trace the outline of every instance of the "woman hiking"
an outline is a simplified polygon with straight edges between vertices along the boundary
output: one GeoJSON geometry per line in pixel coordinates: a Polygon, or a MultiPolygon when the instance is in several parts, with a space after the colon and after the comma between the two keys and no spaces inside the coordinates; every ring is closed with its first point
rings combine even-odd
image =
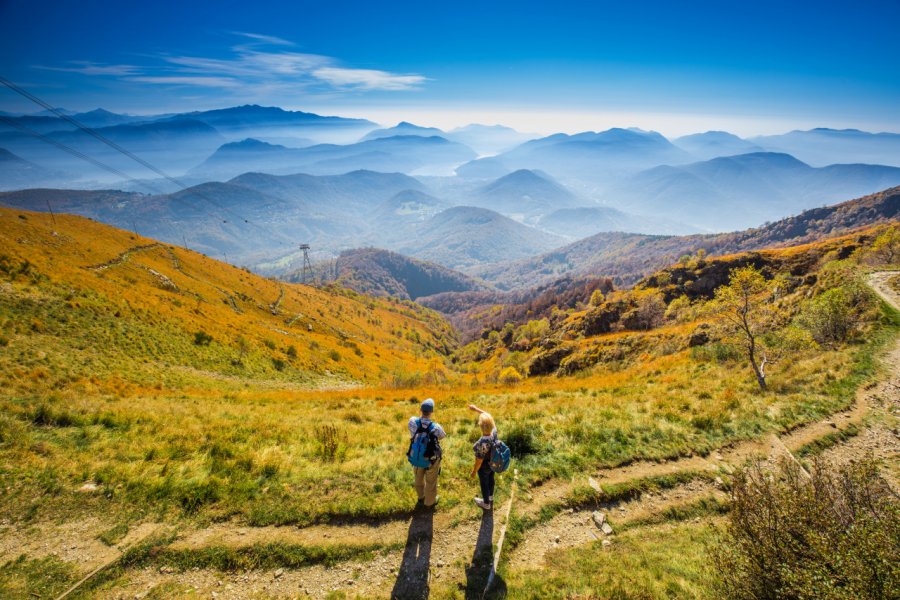
{"type": "Polygon", "coordinates": [[[475,462],[470,476],[474,476],[477,471],[482,497],[474,497],[475,504],[486,511],[492,510],[495,484],[495,474],[490,465],[492,451],[498,440],[498,435],[494,420],[491,415],[474,405],[469,405],[469,409],[479,413],[478,424],[482,435],[473,447],[475,458],[475,462]]]}

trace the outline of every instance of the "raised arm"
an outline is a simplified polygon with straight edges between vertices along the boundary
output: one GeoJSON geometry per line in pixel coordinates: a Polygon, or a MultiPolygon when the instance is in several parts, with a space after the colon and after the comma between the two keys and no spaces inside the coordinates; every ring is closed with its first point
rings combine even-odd
{"type": "Polygon", "coordinates": [[[471,404],[467,407],[471,410],[480,414],[484,413],[485,411],[472,404],[471,404]]]}

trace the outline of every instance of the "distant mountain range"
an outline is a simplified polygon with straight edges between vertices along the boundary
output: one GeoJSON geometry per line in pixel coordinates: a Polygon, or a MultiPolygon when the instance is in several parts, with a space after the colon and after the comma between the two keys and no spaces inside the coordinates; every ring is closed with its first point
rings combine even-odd
{"type": "Polygon", "coordinates": [[[449,172],[457,165],[473,158],[476,154],[470,148],[438,136],[398,135],[381,137],[346,145],[322,144],[301,148],[289,148],[279,145],[268,144],[255,139],[248,139],[223,145],[201,164],[190,171],[189,176],[216,179],[226,179],[251,170],[263,171],[272,174],[308,173],[313,174],[340,174],[356,170],[411,173],[427,169],[449,172]]]}
{"type": "Polygon", "coordinates": [[[838,163],[860,163],[886,165],[900,167],[900,133],[872,133],[851,129],[840,130],[825,128],[817,128],[806,131],[792,131],[787,134],[753,137],[749,141],[767,150],[788,153],[811,165],[820,167],[838,163]]]}
{"type": "Polygon", "coordinates": [[[537,169],[545,171],[556,177],[589,180],[604,179],[610,176],[663,164],[674,164],[690,162],[692,158],[689,153],[674,145],[658,132],[614,128],[603,132],[586,132],[573,135],[557,134],[529,141],[496,157],[500,164],[512,169],[537,169]]]}
{"type": "Polygon", "coordinates": [[[601,233],[543,254],[525,259],[463,269],[466,273],[492,283],[500,289],[522,289],[549,282],[564,276],[608,276],[614,278],[618,286],[627,285],[686,254],[692,254],[701,248],[710,254],[722,254],[804,243],[841,234],[856,228],[900,219],[900,186],[885,191],[827,207],[812,209],[761,227],[737,232],[713,235],[669,236],[653,236],[619,233],[601,233]]]}
{"type": "Polygon", "coordinates": [[[688,152],[692,156],[703,160],[707,160],[718,157],[758,152],[764,150],[759,146],[728,132],[720,131],[708,131],[708,132],[689,135],[677,138],[672,142],[677,146],[688,152]]]}
{"type": "Polygon", "coordinates": [[[491,154],[510,149],[524,142],[538,136],[521,133],[511,128],[499,125],[492,126],[477,124],[472,124],[447,131],[432,127],[424,127],[403,121],[391,128],[377,129],[366,134],[360,141],[365,141],[387,137],[416,135],[426,137],[438,136],[470,147],[481,154],[491,154]]]}
{"type": "Polygon", "coordinates": [[[787,154],[773,153],[752,153],[678,166],[661,166],[635,174],[612,186],[603,196],[609,205],[635,213],[655,216],[709,231],[736,230],[775,220],[811,207],[900,185],[900,168],[872,165],[833,165],[816,169],[787,154]]]}

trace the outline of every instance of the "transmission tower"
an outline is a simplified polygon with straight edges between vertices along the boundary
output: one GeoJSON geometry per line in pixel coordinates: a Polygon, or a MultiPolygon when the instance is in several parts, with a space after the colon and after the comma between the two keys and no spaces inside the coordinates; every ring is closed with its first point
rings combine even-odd
{"type": "Polygon", "coordinates": [[[309,279],[311,279],[313,272],[309,256],[310,245],[305,243],[300,245],[300,248],[303,252],[303,261],[301,277],[302,283],[307,284],[309,279]]]}

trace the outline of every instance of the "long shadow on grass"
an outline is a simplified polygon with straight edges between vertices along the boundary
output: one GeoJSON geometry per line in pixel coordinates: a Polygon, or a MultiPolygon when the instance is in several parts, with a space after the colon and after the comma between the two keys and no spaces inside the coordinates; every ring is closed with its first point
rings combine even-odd
{"type": "Polygon", "coordinates": [[[394,600],[406,600],[427,599],[429,595],[429,578],[430,560],[433,535],[433,511],[426,508],[420,508],[413,516],[410,522],[407,540],[397,578],[390,597],[394,600]]]}

